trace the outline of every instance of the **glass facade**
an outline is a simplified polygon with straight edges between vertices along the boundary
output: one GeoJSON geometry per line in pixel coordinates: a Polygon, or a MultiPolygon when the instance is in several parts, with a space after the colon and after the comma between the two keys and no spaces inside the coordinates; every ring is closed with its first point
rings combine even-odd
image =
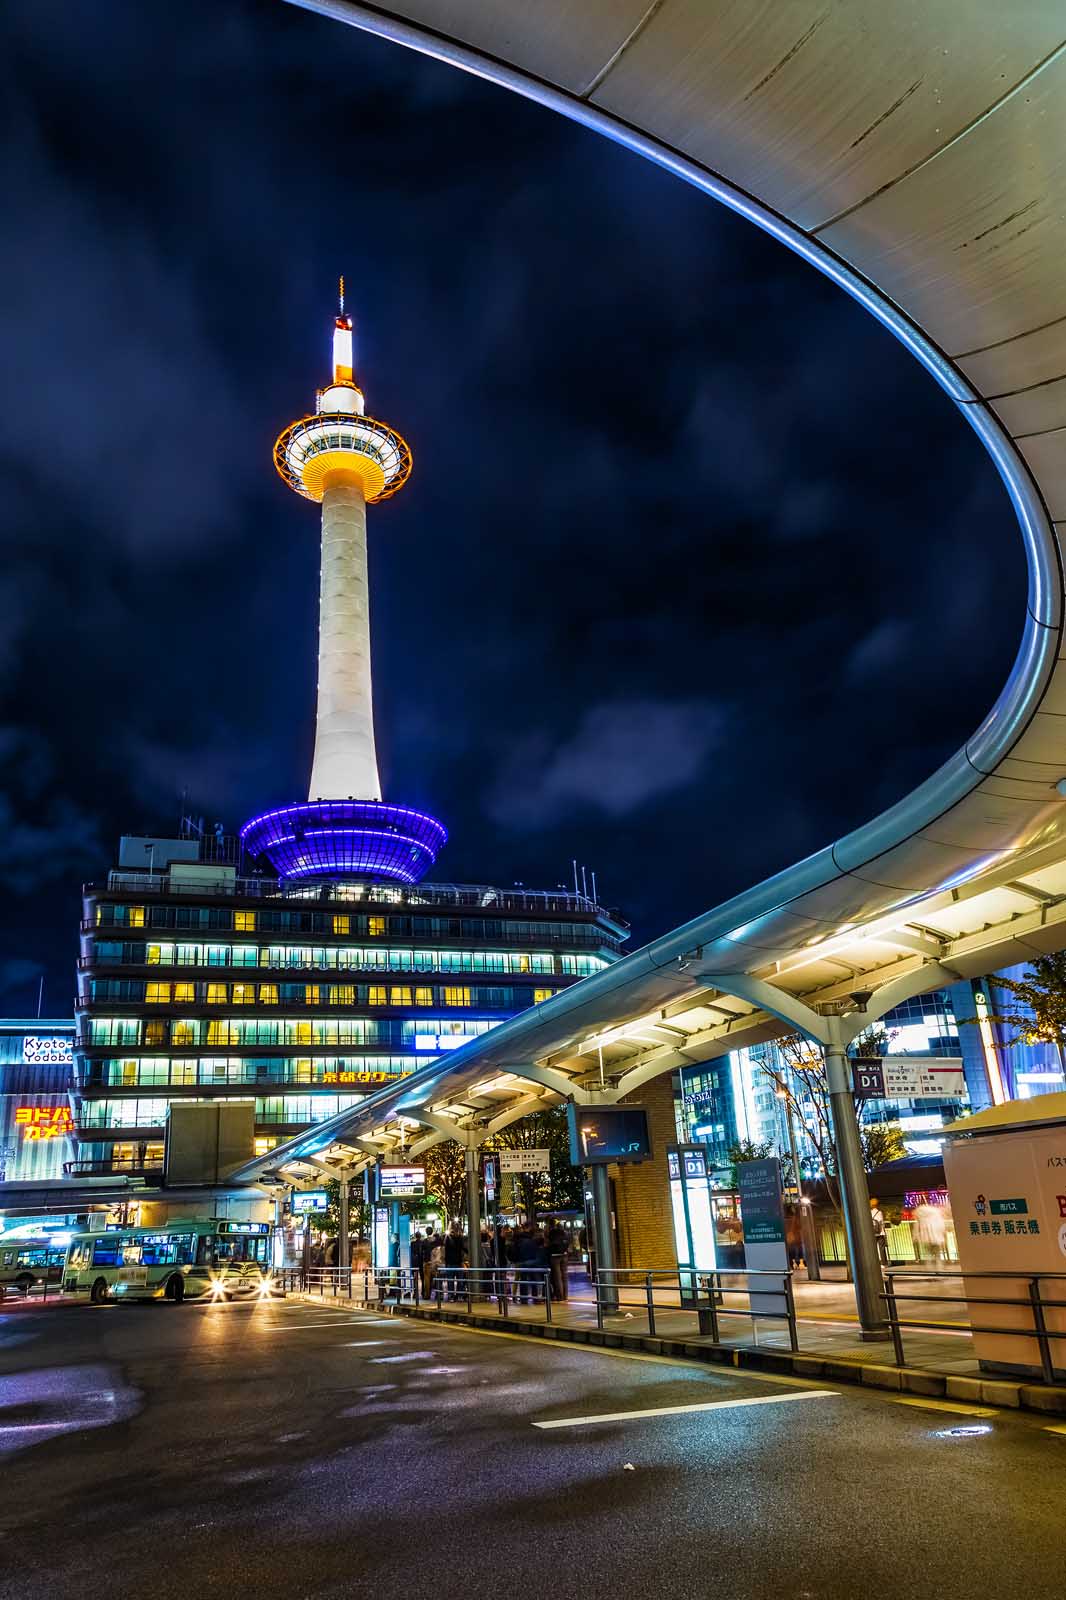
{"type": "Polygon", "coordinates": [[[64,1176],[64,1168],[74,1155],[72,1106],[74,1021],[65,1019],[0,1019],[0,1182],[50,1180],[64,1176]]]}
{"type": "MultiPolygon", "coordinates": [[[[175,861],[150,873],[115,870],[105,884],[85,890],[78,975],[75,1120],[79,1157],[102,1164],[114,1150],[156,1150],[172,1098],[252,1098],[258,1140],[280,1137],[333,1115],[392,1079],[406,1075],[616,960],[628,929],[584,896],[475,886],[357,882],[297,884],[237,878],[235,867],[205,868],[175,861]]],[[[166,860],[166,841],[156,841],[155,866],[166,860]]]]}

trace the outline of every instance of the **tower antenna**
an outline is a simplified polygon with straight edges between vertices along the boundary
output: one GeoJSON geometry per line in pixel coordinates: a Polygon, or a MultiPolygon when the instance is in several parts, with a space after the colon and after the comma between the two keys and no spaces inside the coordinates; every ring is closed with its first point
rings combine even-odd
{"type": "Polygon", "coordinates": [[[339,311],[343,315],[345,307],[345,282],[343,274],[339,278],[339,311]]]}

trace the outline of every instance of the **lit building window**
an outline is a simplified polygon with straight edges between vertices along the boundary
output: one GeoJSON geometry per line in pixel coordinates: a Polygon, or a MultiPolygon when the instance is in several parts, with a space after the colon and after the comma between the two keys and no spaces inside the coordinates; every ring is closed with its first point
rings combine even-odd
{"type": "Polygon", "coordinates": [[[350,933],[350,916],[347,914],[334,914],[332,918],[332,925],[334,934],[346,934],[350,933]]]}
{"type": "Polygon", "coordinates": [[[471,1003],[471,990],[467,987],[445,986],[442,991],[443,997],[443,1002],[446,1006],[469,1007],[471,1003]]]}
{"type": "Polygon", "coordinates": [[[207,1004],[227,1004],[229,996],[227,984],[212,982],[207,984],[207,1004]]]}
{"type": "Polygon", "coordinates": [[[121,1082],[126,1086],[135,1086],[138,1080],[138,1061],[134,1060],[123,1060],[121,1064],[121,1082]]]}
{"type": "Polygon", "coordinates": [[[318,1005],[320,1002],[320,986],[316,984],[312,984],[304,986],[304,999],[306,1004],[311,1005],[318,1005]]]}
{"type": "Polygon", "coordinates": [[[356,994],[355,985],[329,985],[329,998],[331,1004],[350,1006],[355,1004],[356,994]]]}
{"type": "Polygon", "coordinates": [[[171,984],[163,982],[149,982],[146,986],[145,999],[147,1004],[169,1004],[171,1000],[171,984]]]}
{"type": "Polygon", "coordinates": [[[548,1000],[552,997],[554,990],[547,988],[538,988],[534,990],[534,1003],[537,1004],[548,1000]]]}
{"type": "Polygon", "coordinates": [[[255,994],[254,985],[247,983],[237,983],[233,985],[232,998],[234,1005],[247,1005],[253,1003],[255,994]]]}
{"type": "Polygon", "coordinates": [[[519,956],[518,965],[518,971],[525,973],[530,972],[530,959],[528,955],[523,954],[519,956]]]}
{"type": "Polygon", "coordinates": [[[237,910],[234,914],[234,931],[250,932],[255,930],[256,924],[256,912],[249,910],[237,910]]]}
{"type": "Polygon", "coordinates": [[[258,996],[260,1004],[265,1004],[274,1005],[278,1004],[278,986],[275,984],[260,984],[258,992],[258,996]]]}
{"type": "Polygon", "coordinates": [[[313,1044],[313,1024],[309,1021],[297,1021],[293,1031],[294,1035],[293,1042],[300,1044],[313,1044]]]}
{"type": "Polygon", "coordinates": [[[180,982],[174,984],[174,1003],[179,1004],[195,1004],[195,985],[191,982],[180,982]]]}
{"type": "Polygon", "coordinates": [[[147,964],[155,965],[160,964],[161,952],[161,948],[158,944],[154,945],[149,944],[146,948],[145,960],[147,964]]]}
{"type": "Polygon", "coordinates": [[[196,1044],[198,1030],[196,1022],[187,1020],[177,1020],[172,1023],[171,1040],[175,1044],[196,1044]]]}
{"type": "Polygon", "coordinates": [[[397,1006],[410,1006],[412,1002],[412,992],[410,987],[406,986],[392,986],[390,996],[390,1004],[397,1006]]]}
{"type": "Polygon", "coordinates": [[[386,931],[386,919],[382,916],[370,916],[368,919],[368,932],[370,936],[380,937],[384,935],[386,931]]]}
{"type": "Polygon", "coordinates": [[[207,1043],[212,1045],[229,1044],[239,1042],[238,1034],[239,1030],[227,1019],[209,1022],[207,1032],[207,1043]]]}
{"type": "Polygon", "coordinates": [[[145,924],[145,908],[142,906],[130,906],[128,909],[128,924],[132,927],[143,927],[145,924]]]}
{"type": "Polygon", "coordinates": [[[429,1006],[433,1004],[433,995],[432,988],[427,986],[420,986],[415,989],[414,998],[414,1004],[421,1006],[429,1006]]]}
{"type": "Polygon", "coordinates": [[[165,1039],[165,1026],[164,1022],[156,1020],[146,1022],[144,1037],[145,1043],[151,1045],[162,1044],[165,1039]]]}
{"type": "Polygon", "coordinates": [[[277,1145],[278,1141],[277,1137],[263,1136],[256,1136],[254,1139],[254,1153],[256,1157],[265,1156],[277,1145]]]}
{"type": "Polygon", "coordinates": [[[384,1005],[386,1002],[386,988],[382,985],[371,985],[368,989],[368,1004],[373,1005],[384,1005]]]}

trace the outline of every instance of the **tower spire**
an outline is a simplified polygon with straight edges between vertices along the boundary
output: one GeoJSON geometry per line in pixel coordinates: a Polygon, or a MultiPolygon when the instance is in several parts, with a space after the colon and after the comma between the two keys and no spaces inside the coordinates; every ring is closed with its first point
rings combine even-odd
{"type": "Polygon", "coordinates": [[[342,273],[339,278],[339,312],[343,316],[345,308],[345,280],[342,273]]]}

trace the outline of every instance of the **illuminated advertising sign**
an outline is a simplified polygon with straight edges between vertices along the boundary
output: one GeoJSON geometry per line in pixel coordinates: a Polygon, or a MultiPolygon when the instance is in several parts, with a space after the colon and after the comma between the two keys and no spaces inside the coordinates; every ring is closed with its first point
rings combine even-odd
{"type": "Polygon", "coordinates": [[[23,1040],[23,1059],[27,1064],[56,1065],[71,1065],[73,1060],[73,1041],[71,1037],[26,1035],[23,1040]]]}
{"type": "Polygon", "coordinates": [[[23,1141],[39,1141],[69,1137],[74,1131],[73,1117],[69,1106],[48,1107],[16,1106],[14,1113],[15,1126],[20,1127],[23,1141]]]}
{"type": "Polygon", "coordinates": [[[378,1168],[378,1200],[383,1201],[424,1197],[426,1190],[426,1175],[424,1166],[411,1166],[383,1165],[378,1168]]]}
{"type": "Polygon", "coordinates": [[[291,1201],[291,1210],[294,1215],[301,1216],[324,1213],[328,1210],[329,1198],[327,1190],[307,1190],[293,1193],[291,1201]]]}

